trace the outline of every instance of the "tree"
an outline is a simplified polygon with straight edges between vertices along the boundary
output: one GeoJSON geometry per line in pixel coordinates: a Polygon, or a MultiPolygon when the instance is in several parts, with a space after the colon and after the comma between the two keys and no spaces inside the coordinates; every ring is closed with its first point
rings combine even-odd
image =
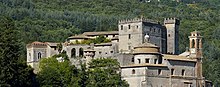
{"type": "Polygon", "coordinates": [[[57,44],[58,52],[61,53],[62,49],[62,43],[58,43],[60,44],[57,44]]]}
{"type": "Polygon", "coordinates": [[[20,36],[19,35],[14,24],[13,20],[7,17],[0,16],[0,55],[0,86],[5,86],[20,87],[29,86],[33,86],[34,76],[33,69],[27,66],[25,62],[21,60],[21,43],[18,36],[20,36]]]}
{"type": "Polygon", "coordinates": [[[79,87],[78,80],[79,80],[78,73],[79,73],[77,68],[73,65],[70,65],[70,62],[68,60],[64,60],[64,62],[57,62],[59,61],[55,58],[58,58],[59,55],[63,55],[61,54],[47,58],[44,58],[40,60],[40,71],[37,75],[37,79],[40,86],[45,86],[62,87],[67,87],[65,86],[72,87],[79,87]]]}
{"type": "Polygon", "coordinates": [[[117,61],[117,60],[109,58],[101,58],[97,59],[93,59],[89,64],[88,75],[88,81],[89,81],[87,86],[90,87],[127,87],[129,86],[127,82],[126,84],[126,81],[122,80],[120,75],[120,71],[119,69],[120,67],[118,62],[117,61]]]}

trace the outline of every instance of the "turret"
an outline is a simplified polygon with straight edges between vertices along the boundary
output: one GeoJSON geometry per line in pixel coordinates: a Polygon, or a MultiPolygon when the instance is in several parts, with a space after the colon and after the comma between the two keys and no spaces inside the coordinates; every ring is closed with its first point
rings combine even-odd
{"type": "Polygon", "coordinates": [[[203,82],[202,69],[202,37],[200,33],[201,32],[199,32],[195,30],[196,31],[191,32],[191,36],[189,36],[190,44],[190,57],[193,58],[197,59],[196,68],[195,72],[197,77],[197,83],[198,87],[202,87],[203,82]]]}
{"type": "Polygon", "coordinates": [[[201,32],[199,32],[195,30],[196,31],[191,32],[191,36],[189,36],[190,44],[190,48],[189,46],[190,50],[189,48],[190,52],[190,56],[192,57],[201,58],[202,56],[202,37],[200,33],[201,32]]]}

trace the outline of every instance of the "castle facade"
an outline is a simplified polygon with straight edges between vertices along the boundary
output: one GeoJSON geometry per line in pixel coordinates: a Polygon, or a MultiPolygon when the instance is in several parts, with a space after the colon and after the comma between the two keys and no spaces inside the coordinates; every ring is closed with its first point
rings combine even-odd
{"type": "MultiPolygon", "coordinates": [[[[202,76],[202,37],[199,31],[190,32],[192,33],[189,37],[190,43],[189,50],[183,53],[179,54],[178,45],[178,31],[180,23],[179,19],[173,18],[165,18],[163,24],[144,19],[145,18],[134,18],[136,19],[123,20],[119,21],[118,26],[118,31],[96,32],[85,32],[80,35],[75,35],[68,38],[66,42],[62,43],[62,50],[66,51],[67,54],[70,60],[74,65],[78,66],[80,61],[87,63],[92,59],[97,58],[110,58],[117,59],[120,64],[121,68],[120,72],[123,79],[127,81],[131,87],[210,87],[213,85],[202,76]],[[108,42],[104,43],[100,43],[94,44],[95,43],[85,44],[85,41],[94,39],[101,36],[103,36],[109,40],[108,42]]],[[[49,57],[55,54],[59,54],[57,46],[58,43],[44,42],[34,42],[27,45],[27,64],[33,67],[37,73],[38,69],[40,58],[44,58],[49,57]]]]}

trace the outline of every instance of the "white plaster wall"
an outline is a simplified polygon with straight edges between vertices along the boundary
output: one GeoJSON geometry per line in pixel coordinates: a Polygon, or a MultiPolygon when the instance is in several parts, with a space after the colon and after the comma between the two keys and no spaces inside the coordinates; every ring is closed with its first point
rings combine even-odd
{"type": "Polygon", "coordinates": [[[141,84],[145,79],[146,69],[147,68],[141,67],[139,68],[123,68],[122,71],[122,75],[123,79],[127,81],[130,87],[142,87],[141,84]],[[132,74],[132,70],[135,70],[135,74],[132,74]]]}
{"type": "Polygon", "coordinates": [[[152,64],[154,64],[155,59],[157,59],[157,65],[158,63],[158,59],[159,59],[157,55],[147,54],[138,54],[140,55],[135,55],[134,58],[135,61],[134,62],[135,64],[139,64],[138,58],[139,60],[140,58],[141,62],[140,64],[141,64],[145,63],[145,59],[149,59],[149,63],[152,64]]]}

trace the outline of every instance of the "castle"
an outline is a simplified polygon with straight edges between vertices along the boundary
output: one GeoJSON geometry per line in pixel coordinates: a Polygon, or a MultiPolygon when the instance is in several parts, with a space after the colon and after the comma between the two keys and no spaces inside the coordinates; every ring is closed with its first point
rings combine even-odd
{"type": "MultiPolygon", "coordinates": [[[[62,44],[62,50],[64,50],[68,56],[72,64],[78,66],[80,60],[87,63],[92,59],[97,58],[110,58],[117,59],[120,64],[121,68],[120,73],[123,79],[127,81],[131,87],[211,87],[212,83],[204,78],[202,75],[202,37],[199,31],[193,31],[189,37],[190,43],[189,50],[183,53],[179,54],[178,45],[178,31],[180,23],[179,19],[173,18],[165,18],[163,24],[142,18],[134,18],[136,19],[123,20],[119,21],[118,26],[118,31],[96,32],[85,32],[80,35],[75,35],[68,38],[67,37],[67,41],[62,44]],[[103,36],[110,40],[109,42],[105,43],[100,43],[96,44],[92,43],[88,44],[82,44],[81,42],[97,38],[98,36],[103,36]]],[[[27,64],[33,67],[37,73],[39,61],[42,58],[46,58],[58,53],[57,43],[45,42],[34,42],[27,45],[27,64]]]]}

